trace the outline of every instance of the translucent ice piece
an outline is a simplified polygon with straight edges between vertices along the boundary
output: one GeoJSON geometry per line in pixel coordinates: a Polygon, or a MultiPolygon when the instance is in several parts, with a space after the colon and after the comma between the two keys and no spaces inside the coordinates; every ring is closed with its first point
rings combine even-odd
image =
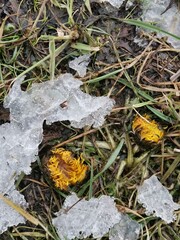
{"type": "Polygon", "coordinates": [[[34,129],[28,129],[24,131],[17,125],[13,123],[7,123],[0,126],[0,151],[1,155],[0,162],[1,166],[0,171],[0,193],[6,191],[14,182],[17,176],[22,172],[29,174],[31,171],[31,167],[30,169],[31,162],[35,161],[38,154],[38,146],[42,140],[42,135],[41,130],[34,126],[34,129]]]}
{"type": "Polygon", "coordinates": [[[112,240],[134,240],[138,239],[140,231],[140,225],[135,221],[131,219],[126,215],[125,214],[121,214],[121,219],[119,223],[118,223],[112,228],[111,229],[109,233],[109,239],[112,240]]]}
{"type": "Polygon", "coordinates": [[[99,198],[93,198],[88,201],[84,199],[80,199],[73,193],[72,195],[67,197],[64,204],[62,209],[57,213],[56,212],[57,217],[53,219],[53,224],[56,228],[60,238],[63,240],[68,240],[76,238],[80,239],[84,239],[91,235],[95,238],[101,238],[110,231],[110,239],[113,240],[119,239],[122,240],[136,240],[139,233],[140,225],[132,220],[127,216],[123,214],[119,213],[115,205],[113,198],[104,195],[99,198]]]}
{"type": "MultiPolygon", "coordinates": [[[[80,89],[82,82],[75,78],[70,74],[64,74],[57,79],[37,84],[33,84],[30,90],[26,91],[21,91],[21,84],[24,78],[17,79],[4,101],[4,106],[10,109],[10,123],[7,123],[0,126],[0,166],[0,193],[10,195],[14,193],[9,189],[15,189],[15,181],[22,171],[23,172],[28,175],[31,171],[31,163],[37,160],[38,153],[38,147],[42,140],[43,134],[43,122],[45,121],[50,124],[56,121],[60,121],[67,120],[71,121],[72,125],[80,128],[86,125],[93,125],[97,127],[103,124],[105,115],[110,113],[114,103],[115,102],[107,97],[94,97],[82,92],[80,89]],[[66,101],[65,107],[60,105],[66,101]]],[[[3,208],[7,211],[5,215],[2,213],[0,216],[0,228],[3,232],[7,227],[20,222],[18,219],[22,219],[20,215],[17,213],[11,217],[11,210],[7,205],[5,209],[5,203],[0,203],[0,212],[4,211],[3,208]],[[17,217],[17,221],[14,220],[15,216],[17,217]]],[[[17,199],[15,196],[12,200],[19,204],[20,199],[16,192],[17,199]]]]}
{"type": "MultiPolygon", "coordinates": [[[[7,230],[8,227],[20,224],[21,223],[25,223],[25,219],[16,211],[1,200],[0,201],[0,234],[7,230]]],[[[25,209],[28,206],[25,200],[23,195],[21,195],[18,191],[14,190],[11,190],[10,194],[6,193],[6,197],[8,198],[14,203],[20,206],[25,209]]]]}
{"type": "Polygon", "coordinates": [[[88,201],[84,199],[79,199],[74,193],[72,195],[66,198],[64,205],[63,210],[57,213],[57,217],[53,219],[53,224],[57,229],[60,238],[65,240],[66,239],[74,239],[75,237],[79,239],[84,239],[92,234],[94,238],[101,238],[104,234],[108,233],[110,228],[120,221],[120,216],[117,209],[116,210],[115,204],[113,199],[107,196],[102,196],[98,199],[93,198],[88,201]]]}
{"type": "MultiPolygon", "coordinates": [[[[144,2],[143,0],[143,12],[142,19],[143,21],[156,23],[156,27],[157,26],[170,33],[180,36],[180,13],[176,4],[174,3],[168,10],[167,7],[169,6],[170,0],[159,0],[149,1],[145,0],[144,2]]],[[[168,42],[172,44],[172,46],[176,48],[180,48],[180,41],[168,35],[168,42]]],[[[167,36],[163,33],[158,33],[157,35],[158,37],[162,37],[167,36]]]]}
{"type": "Polygon", "coordinates": [[[86,75],[87,67],[89,63],[90,59],[90,54],[86,54],[81,56],[80,56],[69,62],[69,67],[77,71],[77,72],[80,77],[84,77],[86,75]]]}
{"type": "Polygon", "coordinates": [[[105,115],[109,114],[114,104],[113,100],[106,97],[94,97],[82,92],[79,87],[82,83],[80,80],[76,79],[70,74],[64,74],[57,79],[37,84],[33,84],[31,89],[27,92],[23,92],[20,87],[22,79],[17,80],[13,86],[9,94],[5,100],[4,105],[6,108],[10,108],[10,119],[20,125],[22,129],[28,129],[36,126],[42,128],[42,124],[45,119],[49,124],[56,121],[60,121],[67,120],[71,121],[73,126],[81,128],[87,125],[92,125],[97,128],[103,124],[105,115]],[[61,107],[61,104],[66,102],[66,107],[61,107]]]}
{"type": "Polygon", "coordinates": [[[158,217],[159,217],[165,221],[165,222],[169,223],[173,222],[174,219],[175,221],[175,215],[174,217],[173,211],[179,209],[180,205],[176,203],[174,203],[172,197],[169,193],[167,189],[158,181],[157,177],[153,175],[153,176],[148,179],[144,181],[143,185],[138,188],[138,194],[137,198],[139,202],[143,204],[143,205],[146,209],[146,214],[148,215],[153,214],[158,217]]]}

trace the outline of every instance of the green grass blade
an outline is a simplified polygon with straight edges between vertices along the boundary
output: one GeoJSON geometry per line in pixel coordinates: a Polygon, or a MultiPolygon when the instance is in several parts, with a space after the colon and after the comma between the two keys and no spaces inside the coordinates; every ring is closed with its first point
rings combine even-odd
{"type": "Polygon", "coordinates": [[[169,32],[166,31],[156,26],[151,24],[152,23],[143,22],[139,20],[129,19],[122,19],[123,22],[133,25],[147,29],[151,31],[164,33],[165,34],[174,38],[178,40],[180,40],[180,36],[178,36],[169,32]]]}
{"type": "MultiPolygon", "coordinates": [[[[122,148],[124,144],[124,140],[125,142],[124,138],[122,138],[116,149],[115,149],[109,158],[106,164],[102,170],[102,171],[98,173],[98,174],[94,176],[93,181],[91,180],[92,183],[94,181],[99,177],[113,164],[122,148]]],[[[90,179],[88,182],[84,184],[82,188],[78,193],[78,197],[81,197],[88,187],[89,187],[90,183],[90,179]]]]}
{"type": "Polygon", "coordinates": [[[172,123],[173,121],[173,119],[168,116],[164,115],[163,113],[156,109],[150,106],[147,106],[147,107],[150,111],[161,119],[167,122],[172,123]]]}
{"type": "MultiPolygon", "coordinates": [[[[140,90],[141,89],[136,88],[136,90],[138,93],[140,95],[146,99],[150,101],[151,101],[155,102],[153,98],[148,94],[144,91],[140,90]]],[[[132,89],[132,87],[130,83],[124,79],[120,79],[117,81],[128,87],[132,89]]]]}
{"type": "Polygon", "coordinates": [[[93,164],[91,164],[90,169],[90,179],[89,192],[89,199],[91,199],[93,195],[93,178],[94,174],[93,169],[93,164]]]}
{"type": "Polygon", "coordinates": [[[49,47],[50,59],[50,64],[49,69],[50,75],[50,79],[54,79],[55,67],[55,56],[56,58],[55,53],[55,41],[53,40],[52,39],[49,43],[49,47]]]}
{"type": "MultiPolygon", "coordinates": [[[[49,54],[48,55],[39,61],[37,62],[33,65],[27,69],[17,76],[17,78],[19,78],[23,76],[38,66],[42,64],[52,56],[49,54]]],[[[55,50],[55,54],[56,56],[61,52],[69,45],[70,41],[68,40],[66,41],[59,47],[55,50]]]]}
{"type": "Polygon", "coordinates": [[[95,180],[100,176],[113,164],[116,159],[118,155],[121,150],[122,147],[124,143],[124,138],[122,138],[116,149],[115,149],[109,158],[106,164],[100,173],[99,173],[94,177],[94,181],[95,180]]]}
{"type": "Polygon", "coordinates": [[[71,46],[72,48],[83,51],[91,51],[89,52],[93,51],[96,52],[100,50],[100,47],[98,46],[94,47],[89,45],[78,42],[77,43],[73,43],[71,46]]]}
{"type": "Polygon", "coordinates": [[[109,73],[96,78],[86,81],[86,83],[95,83],[108,78],[113,76],[116,75],[116,74],[121,72],[122,71],[123,71],[122,67],[121,69],[119,69],[109,73]]]}

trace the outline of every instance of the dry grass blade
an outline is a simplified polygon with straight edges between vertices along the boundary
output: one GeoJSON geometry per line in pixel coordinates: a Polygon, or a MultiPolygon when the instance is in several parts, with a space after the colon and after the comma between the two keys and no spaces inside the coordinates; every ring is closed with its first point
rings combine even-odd
{"type": "Polygon", "coordinates": [[[65,141],[54,146],[53,148],[58,148],[64,145],[74,141],[74,140],[78,139],[87,135],[95,132],[99,130],[97,129],[93,129],[89,130],[83,133],[76,136],[65,141]]]}
{"type": "Polygon", "coordinates": [[[10,200],[4,196],[2,195],[4,194],[0,194],[0,199],[2,200],[8,205],[16,211],[21,215],[27,220],[29,221],[35,225],[37,225],[41,224],[38,219],[37,219],[30,214],[22,208],[14,203],[10,200]]]}
{"type": "Polygon", "coordinates": [[[4,196],[2,196],[4,195],[0,193],[0,199],[3,201],[13,209],[21,215],[27,220],[31,222],[32,224],[36,225],[40,225],[46,232],[46,233],[54,239],[53,235],[52,235],[46,227],[36,218],[30,214],[22,208],[14,203],[9,199],[4,196]]]}

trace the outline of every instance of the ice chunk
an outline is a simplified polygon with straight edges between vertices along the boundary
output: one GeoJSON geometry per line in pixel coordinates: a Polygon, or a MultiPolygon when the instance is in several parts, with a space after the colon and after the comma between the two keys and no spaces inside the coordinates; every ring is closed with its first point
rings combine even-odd
{"type": "Polygon", "coordinates": [[[83,239],[91,235],[95,238],[100,238],[109,232],[110,229],[113,229],[110,232],[110,239],[135,240],[139,233],[140,225],[130,219],[126,215],[119,213],[115,205],[113,198],[103,195],[99,198],[93,198],[88,201],[84,199],[80,199],[73,193],[72,195],[67,197],[64,204],[62,209],[57,213],[56,212],[57,217],[53,219],[53,224],[56,228],[60,238],[69,240],[74,238],[83,239]],[[129,231],[129,233],[126,232],[129,231]]]}
{"type": "Polygon", "coordinates": [[[89,64],[91,54],[90,56],[90,54],[87,54],[80,56],[69,62],[69,67],[77,71],[77,72],[80,77],[84,77],[86,74],[88,64],[89,64]]]}
{"type": "MultiPolygon", "coordinates": [[[[37,84],[33,84],[31,89],[27,91],[21,91],[21,84],[24,78],[16,79],[14,84],[4,102],[4,106],[10,109],[10,123],[7,123],[0,126],[0,152],[1,156],[0,161],[1,166],[0,171],[0,193],[3,194],[8,192],[9,196],[15,193],[9,189],[15,189],[15,181],[22,171],[28,175],[31,171],[31,163],[37,160],[38,152],[38,147],[42,140],[43,134],[43,122],[45,121],[50,124],[56,121],[60,121],[67,120],[71,121],[72,125],[80,128],[86,125],[93,125],[94,127],[98,127],[103,124],[105,115],[110,113],[114,103],[115,102],[107,97],[94,97],[82,92],[80,89],[81,81],[75,78],[70,74],[64,74],[57,79],[37,84]],[[66,102],[66,108],[60,106],[63,102],[66,102]]],[[[0,203],[0,212],[4,212],[6,208],[6,215],[1,214],[0,223],[0,227],[1,231],[14,224],[18,224],[22,220],[21,216],[17,213],[11,217],[11,209],[7,206],[5,209],[5,203],[0,203]],[[17,221],[13,220],[17,215],[17,221]]],[[[22,198],[16,192],[12,200],[16,203],[20,203],[22,198]]]]}
{"type": "MultiPolygon", "coordinates": [[[[111,100],[107,97],[94,97],[84,93],[80,90],[77,90],[75,94],[70,97],[67,102],[68,106],[64,111],[65,114],[71,122],[71,125],[77,128],[81,128],[87,125],[93,125],[94,127],[98,127],[102,125],[104,121],[104,117],[109,114],[113,106],[114,102],[115,101],[111,100]]],[[[51,122],[52,122],[53,119],[48,118],[47,120],[51,122]]],[[[53,114],[52,116],[49,116],[54,118],[53,114]]]]}
{"type": "MultiPolygon", "coordinates": [[[[180,36],[180,13],[176,4],[172,4],[170,8],[168,10],[167,7],[168,7],[171,0],[159,0],[149,1],[145,0],[147,1],[143,1],[143,12],[142,19],[143,21],[156,23],[156,27],[157,26],[170,33],[180,36]]],[[[168,42],[172,44],[172,46],[176,48],[180,48],[180,41],[168,35],[168,42]]],[[[163,33],[158,33],[158,37],[162,37],[167,36],[163,33]]]]}
{"type": "Polygon", "coordinates": [[[67,120],[71,121],[73,126],[81,128],[87,125],[93,125],[94,127],[98,127],[102,125],[104,120],[105,115],[109,114],[115,102],[107,97],[94,97],[82,92],[79,88],[82,83],[80,80],[76,79],[70,74],[64,74],[58,78],[50,81],[37,84],[33,84],[31,89],[27,92],[23,92],[20,87],[22,79],[18,80],[13,86],[9,94],[5,100],[4,105],[6,108],[10,108],[10,117],[11,121],[15,122],[20,125],[22,129],[38,128],[42,128],[42,124],[45,119],[48,124],[56,121],[60,121],[67,120]],[[61,104],[66,102],[66,107],[61,107],[61,104]]]}
{"type": "Polygon", "coordinates": [[[73,194],[67,198],[64,204],[63,210],[57,213],[57,217],[53,219],[53,224],[57,229],[60,239],[72,239],[76,238],[80,239],[84,239],[92,234],[94,238],[99,238],[103,237],[107,233],[108,233],[110,228],[120,221],[120,216],[117,209],[116,210],[115,204],[113,199],[107,196],[101,196],[99,199],[93,198],[88,201],[84,199],[80,199],[74,194],[73,194]]]}
{"type": "Polygon", "coordinates": [[[13,123],[7,123],[0,126],[0,147],[1,157],[0,161],[1,165],[0,172],[0,192],[2,193],[8,189],[14,182],[17,176],[22,172],[29,174],[31,170],[30,166],[31,162],[35,161],[38,154],[38,146],[42,139],[42,130],[38,129],[39,128],[34,127],[34,129],[28,129],[24,131],[17,125],[13,123]]]}
{"type": "MultiPolygon", "coordinates": [[[[0,234],[7,230],[8,227],[20,224],[21,223],[25,223],[25,219],[16,211],[9,206],[2,200],[0,200],[0,234]]],[[[12,188],[10,193],[6,193],[6,197],[12,201],[14,203],[20,206],[25,209],[28,206],[25,200],[23,195],[22,195],[17,191],[13,189],[12,191],[12,188]]]]}
{"type": "Polygon", "coordinates": [[[112,240],[134,240],[138,239],[140,231],[140,225],[135,221],[131,219],[125,214],[121,214],[121,219],[119,223],[118,223],[112,228],[111,229],[109,233],[109,239],[112,240]]]}
{"type": "Polygon", "coordinates": [[[139,202],[143,204],[146,209],[146,214],[148,215],[153,214],[158,217],[159,217],[165,221],[165,222],[170,223],[175,219],[175,216],[173,215],[173,211],[179,209],[180,205],[176,203],[174,203],[172,197],[169,193],[167,189],[158,181],[157,177],[153,175],[153,176],[148,179],[144,181],[143,185],[138,188],[138,193],[137,198],[139,202]]]}

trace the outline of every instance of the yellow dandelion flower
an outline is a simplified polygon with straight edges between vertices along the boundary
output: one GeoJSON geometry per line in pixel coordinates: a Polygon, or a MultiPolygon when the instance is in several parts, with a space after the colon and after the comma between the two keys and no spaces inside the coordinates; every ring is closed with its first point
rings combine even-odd
{"type": "Polygon", "coordinates": [[[145,114],[142,117],[137,115],[133,121],[132,125],[132,129],[135,134],[137,134],[137,135],[141,142],[142,141],[152,143],[159,143],[162,138],[163,138],[164,134],[164,132],[160,126],[156,121],[151,119],[149,115],[145,114]]]}
{"type": "Polygon", "coordinates": [[[56,149],[51,151],[52,154],[47,163],[47,167],[50,177],[54,183],[56,187],[62,190],[67,190],[67,189],[70,185],[74,185],[79,182],[80,182],[85,178],[88,167],[87,165],[83,164],[84,160],[82,156],[81,156],[77,159],[73,158],[72,153],[62,148],[58,148],[56,149]]]}

